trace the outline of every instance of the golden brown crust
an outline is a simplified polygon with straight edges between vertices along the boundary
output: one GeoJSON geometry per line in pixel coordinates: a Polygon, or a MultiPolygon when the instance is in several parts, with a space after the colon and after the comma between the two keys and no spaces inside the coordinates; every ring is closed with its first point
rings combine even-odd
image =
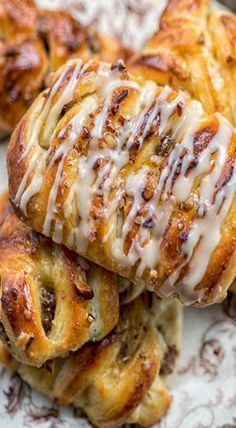
{"type": "Polygon", "coordinates": [[[47,60],[42,43],[34,38],[25,38],[24,40],[16,41],[3,44],[0,47],[0,123],[6,131],[10,131],[15,124],[19,121],[24,113],[38,94],[42,84],[42,80],[47,68],[47,60]]]}
{"type": "Polygon", "coordinates": [[[1,0],[0,5],[0,27],[1,39],[11,41],[30,36],[34,36],[37,19],[37,9],[34,0],[24,0],[19,2],[18,0],[6,0],[8,1],[1,0]]]}
{"type": "Polygon", "coordinates": [[[76,350],[89,340],[99,340],[112,330],[118,321],[119,307],[118,287],[116,281],[116,276],[82,260],[78,259],[77,255],[68,250],[53,243],[24,225],[16,216],[6,194],[0,198],[0,266],[1,288],[1,334],[10,350],[17,359],[24,363],[39,366],[49,359],[66,354],[72,350],[76,350]]]}
{"type": "Polygon", "coordinates": [[[83,26],[75,19],[67,13],[63,11],[57,11],[39,10],[38,15],[38,25],[37,27],[39,35],[45,43],[48,50],[50,61],[50,66],[51,70],[55,70],[62,65],[68,60],[73,58],[80,57],[86,59],[93,57],[109,62],[113,62],[118,58],[123,58],[125,59],[128,54],[128,50],[121,46],[119,42],[114,39],[98,33],[92,28],[83,26]]]}
{"type": "Polygon", "coordinates": [[[161,18],[159,28],[152,38],[148,41],[141,53],[137,53],[130,59],[129,64],[131,71],[156,81],[159,84],[168,84],[188,90],[194,98],[200,100],[208,113],[220,112],[235,124],[236,120],[235,98],[236,86],[234,77],[235,69],[236,17],[232,14],[210,8],[208,0],[170,0],[161,18]]]}
{"type": "Polygon", "coordinates": [[[128,51],[117,41],[102,35],[88,27],[84,27],[80,23],[67,13],[62,11],[52,11],[37,9],[33,0],[0,0],[0,35],[2,39],[0,46],[0,130],[4,133],[10,133],[42,88],[46,83],[45,78],[50,71],[54,71],[66,61],[71,58],[81,57],[85,59],[93,57],[112,62],[119,58],[126,58],[128,51]]]}
{"type": "MultiPolygon", "coordinates": [[[[87,69],[77,82],[68,104],[64,105],[63,98],[72,84],[75,67],[83,66],[78,62],[70,63],[54,76],[54,85],[62,78],[57,93],[52,97],[53,90],[46,92],[38,99],[18,126],[12,138],[8,155],[8,169],[10,180],[10,196],[19,215],[35,229],[65,244],[87,258],[134,281],[145,280],[151,289],[162,295],[178,294],[184,302],[203,305],[222,300],[235,276],[235,250],[236,246],[235,215],[235,197],[230,189],[235,188],[235,129],[220,115],[207,116],[200,105],[181,92],[168,88],[162,89],[129,76],[124,66],[119,62],[111,67],[94,62],[86,64],[87,69]],[[136,114],[140,105],[139,90],[150,97],[150,85],[155,99],[141,115],[136,114]],[[84,112],[82,131],[75,135],[75,139],[70,146],[73,117],[84,112]],[[128,136],[120,151],[119,145],[132,123],[140,123],[129,148],[127,143],[128,136]],[[103,91],[116,84],[108,111],[101,88],[95,89],[101,78],[103,91]],[[87,233],[81,221],[81,215],[89,229],[86,249],[74,238],[79,234],[87,233]],[[148,256],[143,257],[144,250],[138,246],[143,236],[147,236],[143,246],[157,242],[148,256]],[[105,167],[110,158],[118,171],[110,181],[105,167]],[[173,205],[167,225],[161,216],[165,208],[167,217],[171,206],[165,204],[170,200],[173,205]],[[50,123],[41,119],[50,102],[50,123]],[[162,193],[157,201],[158,209],[153,208],[154,198],[160,185],[162,193]],[[102,136],[96,140],[95,135],[104,116],[102,136]],[[91,206],[88,213],[82,211],[87,202],[83,198],[87,194],[91,206]],[[156,215],[162,219],[163,229],[155,229],[156,215]],[[171,160],[173,156],[180,160],[173,174],[171,160]],[[222,160],[215,165],[217,173],[211,167],[215,154],[222,160]],[[117,152],[120,157],[126,156],[124,165],[117,166],[117,152]],[[225,217],[219,220],[219,211],[227,201],[227,209],[223,210],[225,217]],[[120,248],[120,219],[125,235],[120,248]],[[204,196],[204,180],[209,181],[208,196],[204,196]],[[198,267],[196,254],[204,243],[203,249],[198,256],[203,260],[198,267]],[[98,177],[105,177],[100,187],[96,188],[98,177]],[[208,248],[207,231],[213,226],[208,248]],[[58,223],[63,228],[62,236],[56,231],[58,223]],[[78,183],[81,168],[86,177],[78,183]],[[200,235],[194,245],[194,229],[200,235]],[[191,279],[192,264],[195,275],[199,280],[191,279]],[[115,209],[106,217],[107,210],[114,205],[115,209]],[[222,204],[217,211],[216,205],[222,196],[222,204]],[[181,173],[186,161],[188,167],[186,173],[181,173]],[[94,113],[86,109],[92,102],[94,113]],[[165,125],[165,130],[160,132],[160,123],[165,125]],[[59,108],[58,113],[53,115],[55,105],[59,108]],[[137,274],[143,261],[145,267],[137,274]],[[38,159],[42,163],[34,163],[34,156],[38,159]],[[108,191],[103,187],[107,179],[108,191]],[[106,192],[110,197],[104,202],[106,192]],[[137,175],[133,185],[129,183],[137,175]],[[154,257],[153,266],[148,265],[154,257]],[[90,164],[90,159],[95,159],[94,164],[90,164]],[[37,135],[34,142],[31,135],[37,135]],[[202,159],[208,159],[206,166],[202,159]],[[91,177],[93,181],[86,187],[91,177]],[[209,215],[214,211],[211,221],[209,215]],[[215,236],[219,241],[214,244],[215,236]],[[101,71],[104,66],[107,73],[101,71]],[[206,259],[208,264],[203,268],[206,259]],[[152,233],[157,233],[154,239],[152,233]],[[175,286],[171,283],[173,277],[175,286]],[[186,195],[182,200],[182,193],[186,195]]],[[[80,128],[79,118],[75,125],[80,128]]]]}
{"type": "Polygon", "coordinates": [[[215,10],[212,10],[209,17],[209,30],[212,42],[212,47],[213,53],[219,65],[221,75],[225,83],[224,87],[232,121],[235,126],[236,120],[236,105],[235,101],[236,93],[235,75],[236,67],[236,16],[226,12],[219,12],[215,10]]]}
{"type": "Polygon", "coordinates": [[[143,426],[148,426],[159,421],[166,412],[171,402],[171,396],[165,385],[165,377],[173,371],[179,351],[180,307],[176,302],[161,301],[153,295],[145,294],[126,306],[122,307],[120,320],[117,328],[100,343],[89,343],[82,348],[65,359],[57,359],[51,362],[50,371],[45,368],[37,369],[19,364],[8,356],[5,349],[0,345],[0,360],[6,367],[17,371],[30,385],[64,405],[72,404],[83,409],[94,426],[105,428],[121,427],[125,422],[137,423],[143,426]],[[167,370],[164,362],[170,354],[174,355],[172,367],[167,370]]]}

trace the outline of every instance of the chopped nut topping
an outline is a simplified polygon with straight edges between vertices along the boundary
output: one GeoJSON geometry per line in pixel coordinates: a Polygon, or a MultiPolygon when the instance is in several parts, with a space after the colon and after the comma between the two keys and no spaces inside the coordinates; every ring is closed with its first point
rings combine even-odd
{"type": "Polygon", "coordinates": [[[145,201],[149,201],[153,196],[153,191],[147,188],[145,188],[142,193],[142,196],[145,201]]]}
{"type": "Polygon", "coordinates": [[[89,323],[95,322],[93,321],[96,319],[95,316],[89,313],[88,315],[87,313],[87,319],[89,323]]]}

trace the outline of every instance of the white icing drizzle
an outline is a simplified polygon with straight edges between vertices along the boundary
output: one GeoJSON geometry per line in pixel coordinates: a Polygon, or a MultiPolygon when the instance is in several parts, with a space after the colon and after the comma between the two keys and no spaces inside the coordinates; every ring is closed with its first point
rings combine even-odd
{"type": "Polygon", "coordinates": [[[141,227],[139,232],[133,242],[128,254],[124,254],[124,244],[127,234],[132,227],[137,216],[140,208],[144,203],[142,193],[145,181],[149,170],[147,167],[143,167],[136,173],[130,175],[127,180],[125,186],[125,190],[126,194],[133,197],[133,202],[132,207],[124,223],[121,238],[116,239],[113,245],[113,254],[124,266],[133,266],[140,258],[141,260],[137,270],[137,277],[141,277],[146,267],[153,269],[161,257],[161,253],[160,246],[171,214],[174,206],[174,198],[172,198],[166,203],[161,206],[157,206],[156,195],[146,204],[148,211],[148,216],[152,218],[153,214],[157,220],[154,229],[152,229],[152,236],[151,238],[149,229],[141,227]],[[146,239],[150,239],[147,245],[144,244],[146,239]]]}
{"type": "MultiPolygon", "coordinates": [[[[21,182],[16,194],[15,201],[17,201],[21,200],[21,210],[22,208],[22,195],[26,187],[28,179],[29,179],[30,175],[32,172],[36,162],[37,158],[37,152],[34,152],[29,162],[29,164],[25,174],[21,182]]],[[[25,206],[23,209],[23,212],[25,212],[25,206]]]]}
{"type": "MultiPolygon", "coordinates": [[[[196,180],[201,178],[196,201],[199,215],[194,218],[188,235],[182,245],[182,252],[185,256],[184,262],[167,279],[160,287],[160,294],[167,296],[177,292],[184,303],[192,303],[202,298],[203,292],[195,289],[204,276],[213,253],[220,241],[222,225],[232,203],[236,188],[236,171],[235,164],[230,180],[216,194],[216,187],[226,163],[233,129],[229,123],[218,114],[214,115],[218,122],[218,131],[208,144],[198,155],[197,162],[194,150],[194,139],[204,116],[200,103],[194,101],[186,103],[186,97],[182,92],[174,93],[169,87],[165,87],[157,97],[157,86],[149,81],[143,86],[129,80],[121,80],[118,69],[112,69],[103,63],[97,71],[94,81],[94,95],[87,96],[81,103],[79,111],[67,125],[65,138],[56,150],[49,163],[47,172],[57,163],[57,169],[54,182],[50,191],[43,231],[45,235],[51,235],[56,242],[64,242],[63,235],[64,221],[69,219],[74,205],[78,221],[73,225],[66,242],[69,247],[76,248],[81,255],[85,255],[93,228],[90,212],[96,195],[102,198],[103,213],[108,227],[104,239],[104,243],[114,231],[113,225],[109,224],[109,220],[119,207],[120,202],[124,195],[131,197],[132,203],[130,211],[121,228],[121,235],[116,236],[111,249],[113,257],[128,270],[137,262],[137,280],[143,275],[146,269],[155,270],[162,259],[161,245],[174,209],[189,198],[196,180]],[[142,197],[148,174],[154,167],[144,166],[129,175],[124,181],[119,183],[118,187],[110,202],[109,197],[119,173],[129,162],[131,149],[137,137],[140,149],[155,124],[155,135],[171,138],[177,142],[170,153],[165,166],[161,171],[153,196],[147,201],[142,197]],[[78,139],[90,113],[95,116],[87,154],[79,156],[76,178],[60,211],[61,220],[57,210],[57,198],[62,182],[62,175],[65,162],[78,139]],[[130,117],[125,117],[123,125],[117,124],[112,148],[100,144],[109,117],[114,91],[122,88],[136,91],[135,110],[130,117]],[[139,221],[140,226],[127,254],[124,253],[124,246],[127,236],[144,206],[146,214],[139,221]],[[151,220],[152,227],[144,226],[145,222],[151,220]],[[188,265],[188,269],[182,276],[183,268],[188,265]],[[103,105],[99,105],[101,97],[103,105]]],[[[43,125],[43,141],[47,141],[54,136],[54,130],[58,117],[64,106],[72,100],[79,78],[88,68],[90,63],[83,65],[79,59],[67,65],[52,89],[32,132],[25,154],[37,143],[43,125]],[[56,103],[51,107],[53,100],[72,65],[73,71],[56,103]]],[[[42,157],[38,162],[38,154],[33,153],[29,165],[16,196],[22,210],[26,215],[28,202],[40,189],[44,180],[42,173],[51,153],[50,148],[46,151],[42,149],[42,157]],[[33,174],[31,182],[27,188],[28,179],[33,174]]],[[[63,129],[57,136],[63,139],[63,129]]]]}
{"type": "Polygon", "coordinates": [[[111,81],[107,86],[107,88],[105,85],[107,95],[105,99],[103,108],[101,112],[96,116],[94,124],[94,127],[91,132],[91,137],[98,139],[102,138],[103,136],[103,132],[107,119],[112,100],[113,92],[117,89],[121,87],[131,88],[140,90],[140,86],[133,82],[125,80],[114,80],[116,81],[111,81]]]}
{"type": "MultiPolygon", "coordinates": [[[[227,151],[232,135],[232,128],[228,121],[218,114],[216,114],[219,124],[219,130],[208,146],[200,155],[198,165],[188,176],[190,183],[193,183],[193,175],[196,176],[208,171],[211,164],[211,156],[215,154],[214,164],[211,172],[205,176],[201,182],[199,193],[199,200],[198,204],[201,210],[203,203],[206,207],[206,215],[195,218],[187,240],[183,245],[182,250],[186,255],[186,259],[183,265],[171,276],[167,279],[162,288],[163,295],[171,295],[175,291],[173,287],[178,280],[181,270],[186,264],[190,262],[188,271],[181,280],[181,287],[178,288],[182,299],[186,303],[194,297],[198,299],[198,293],[202,294],[201,290],[197,292],[193,290],[200,282],[203,278],[212,255],[220,241],[221,237],[221,227],[226,216],[229,210],[236,192],[236,169],[235,167],[231,178],[225,186],[215,195],[216,184],[220,178],[223,168],[227,159],[227,151]]],[[[183,200],[183,195],[185,195],[185,189],[191,187],[182,182],[180,177],[179,184],[174,186],[174,191],[180,201],[183,200]]]]}
{"type": "MultiPolygon", "coordinates": [[[[49,114],[52,102],[60,87],[63,81],[71,66],[70,63],[67,63],[64,70],[63,71],[53,86],[45,103],[42,110],[32,128],[32,133],[30,139],[24,152],[22,156],[23,159],[26,155],[27,155],[34,144],[38,142],[39,134],[42,128],[43,123],[49,114]]],[[[78,64],[81,66],[81,60],[78,64]]]]}
{"type": "Polygon", "coordinates": [[[68,212],[68,203],[70,203],[74,196],[76,197],[77,209],[80,219],[79,223],[75,228],[73,233],[75,237],[69,236],[69,242],[75,242],[75,244],[82,254],[86,251],[88,240],[91,230],[89,220],[89,216],[93,198],[98,194],[99,190],[103,195],[104,202],[107,203],[111,185],[119,172],[128,161],[128,156],[126,152],[117,152],[110,149],[105,149],[101,150],[97,149],[92,151],[88,156],[81,156],[78,163],[78,178],[72,190],[73,196],[71,194],[65,205],[65,211],[68,212]],[[105,166],[98,174],[96,179],[93,169],[93,165],[98,161],[96,160],[106,161],[105,166]]]}
{"type": "Polygon", "coordinates": [[[56,120],[61,110],[63,109],[64,105],[72,101],[78,77],[82,75],[88,69],[92,62],[91,60],[81,68],[83,60],[79,59],[76,61],[68,61],[63,71],[59,76],[52,88],[39,116],[36,120],[32,129],[32,134],[25,150],[20,160],[24,159],[31,149],[36,145],[38,150],[41,150],[41,157],[39,161],[37,159],[36,152],[31,158],[29,165],[17,192],[15,200],[17,204],[19,204],[21,210],[27,215],[27,206],[30,199],[39,192],[43,181],[42,173],[45,166],[45,152],[38,143],[40,133],[44,123],[43,141],[49,141],[49,129],[52,130],[56,120]],[[75,64],[74,70],[70,79],[59,98],[53,107],[51,109],[52,102],[70,69],[75,64]],[[28,179],[31,174],[35,175],[30,184],[27,189],[26,187],[28,179]]]}
{"type": "MultiPolygon", "coordinates": [[[[157,98],[154,106],[142,132],[139,138],[139,142],[140,146],[139,147],[141,148],[150,128],[152,125],[160,109],[161,104],[166,101],[167,98],[171,91],[169,87],[166,87],[157,98]]],[[[130,136],[127,143],[127,148],[129,149],[131,148],[136,135],[139,134],[140,127],[142,126],[144,119],[152,105],[155,99],[155,92],[153,92],[152,97],[148,96],[148,104],[145,106],[146,108],[142,114],[140,115],[139,120],[135,123],[134,121],[134,125],[130,136]]],[[[145,86],[144,89],[145,91],[145,86]]]]}
{"type": "Polygon", "coordinates": [[[160,246],[171,215],[176,202],[183,202],[190,196],[195,179],[205,173],[200,185],[198,206],[203,212],[203,208],[206,204],[206,214],[195,219],[187,239],[182,247],[182,251],[185,255],[185,261],[166,281],[160,289],[160,295],[167,296],[177,292],[184,303],[191,303],[202,298],[203,291],[194,289],[203,278],[212,255],[221,238],[221,227],[231,205],[236,189],[236,171],[235,167],[231,180],[214,197],[216,185],[221,176],[223,168],[227,159],[227,152],[233,130],[229,122],[218,114],[216,114],[219,125],[218,131],[206,148],[200,154],[197,166],[186,175],[185,174],[194,159],[193,146],[194,131],[197,126],[188,128],[181,143],[177,144],[170,154],[167,166],[162,171],[157,187],[151,200],[145,204],[150,216],[155,215],[156,222],[151,234],[146,228],[141,228],[133,242],[128,254],[124,254],[123,249],[126,236],[133,224],[140,208],[143,204],[142,193],[144,183],[149,170],[143,167],[139,172],[128,177],[125,187],[126,193],[134,198],[132,207],[124,224],[122,237],[116,240],[113,246],[113,255],[122,263],[127,266],[132,266],[137,260],[141,260],[137,270],[137,276],[141,276],[146,268],[154,269],[161,260],[161,253],[160,246]],[[178,285],[178,280],[182,270],[189,262],[189,269],[178,285]],[[182,158],[181,170],[173,186],[173,179],[182,158]],[[149,243],[144,245],[147,238],[149,243]]]}
{"type": "MultiPolygon", "coordinates": [[[[62,94],[61,94],[56,102],[50,109],[47,116],[45,125],[43,130],[42,141],[49,142],[54,129],[56,124],[57,119],[64,106],[65,106],[72,101],[77,82],[78,77],[81,70],[82,60],[79,59],[76,64],[68,83],[63,90],[62,94]]],[[[66,75],[65,73],[63,80],[66,75]]]]}
{"type": "MultiPolygon", "coordinates": [[[[140,108],[148,102],[152,102],[154,94],[156,91],[156,85],[151,82],[147,83],[143,89],[137,83],[126,80],[119,80],[117,70],[112,70],[106,65],[102,64],[98,71],[95,85],[98,92],[102,93],[105,98],[104,104],[101,112],[96,115],[94,122],[94,126],[90,134],[95,139],[89,148],[88,156],[81,156],[78,163],[78,179],[72,188],[64,208],[65,215],[68,216],[70,212],[70,207],[74,198],[76,198],[77,204],[77,211],[80,218],[80,222],[70,234],[67,239],[67,245],[71,247],[75,244],[81,253],[85,253],[91,231],[89,220],[89,216],[93,198],[99,191],[103,196],[103,202],[105,206],[104,214],[108,219],[118,206],[122,194],[118,194],[108,206],[108,199],[113,182],[123,167],[128,163],[129,157],[129,152],[128,148],[122,150],[122,147],[127,137],[125,133],[122,137],[116,139],[116,147],[112,149],[98,149],[98,140],[102,137],[112,100],[114,90],[120,88],[131,88],[140,92],[140,108]],[[93,167],[97,161],[105,161],[103,166],[96,179],[93,167]]],[[[107,240],[109,235],[114,229],[110,228],[106,237],[107,240]]],[[[136,119],[140,122],[139,115],[136,119]]],[[[134,120],[134,127],[136,123],[134,120]]]]}
{"type": "MultiPolygon", "coordinates": [[[[55,219],[56,203],[59,188],[61,184],[62,177],[62,173],[65,161],[68,155],[75,145],[82,130],[82,126],[86,123],[89,113],[93,112],[97,107],[97,102],[95,98],[91,96],[86,98],[82,103],[79,111],[70,121],[67,126],[70,130],[65,140],[57,149],[51,159],[48,168],[49,171],[58,159],[60,159],[57,169],[56,175],[49,195],[45,221],[44,224],[43,233],[48,236],[50,234],[51,224],[52,220],[55,219]]],[[[57,242],[61,242],[58,236],[54,240],[57,242]]],[[[61,238],[61,229],[59,235],[61,238]]]]}

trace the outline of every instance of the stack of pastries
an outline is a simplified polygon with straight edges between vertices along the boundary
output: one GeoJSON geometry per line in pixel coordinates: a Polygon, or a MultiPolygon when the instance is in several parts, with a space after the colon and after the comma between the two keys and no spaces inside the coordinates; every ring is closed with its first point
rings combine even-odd
{"type": "Polygon", "coordinates": [[[0,5],[0,22],[2,38],[0,56],[0,114],[1,132],[8,133],[14,129],[8,149],[9,194],[3,194],[0,199],[0,266],[1,288],[0,317],[0,361],[11,370],[15,370],[32,386],[63,405],[71,404],[82,409],[94,426],[112,428],[128,423],[149,426],[161,420],[170,406],[172,396],[165,381],[175,369],[181,345],[181,324],[182,304],[204,306],[223,301],[236,275],[236,139],[233,97],[236,85],[232,78],[236,59],[236,19],[233,15],[212,10],[207,0],[169,0],[156,33],[140,53],[133,54],[118,42],[82,26],[66,13],[41,10],[31,1],[1,0],[0,5]],[[224,36],[225,49],[216,49],[216,29],[224,36]]]}

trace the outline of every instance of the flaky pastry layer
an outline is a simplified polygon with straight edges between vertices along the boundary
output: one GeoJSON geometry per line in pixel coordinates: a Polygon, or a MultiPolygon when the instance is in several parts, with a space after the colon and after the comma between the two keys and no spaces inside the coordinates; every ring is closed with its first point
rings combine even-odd
{"type": "Polygon", "coordinates": [[[10,351],[18,361],[29,365],[40,366],[48,360],[60,356],[65,356],[70,351],[76,350],[89,341],[97,341],[102,339],[116,326],[119,316],[119,300],[118,287],[116,275],[106,271],[84,260],[62,246],[55,244],[49,239],[44,237],[23,224],[17,217],[8,199],[8,194],[3,194],[0,199],[0,276],[1,280],[0,325],[0,336],[10,351]]]}
{"type": "Polygon", "coordinates": [[[193,98],[200,100],[208,114],[219,112],[229,119],[235,126],[236,122],[236,84],[235,80],[236,62],[236,15],[212,6],[212,2],[208,0],[168,0],[167,5],[160,20],[157,31],[146,44],[140,53],[135,54],[129,61],[129,66],[131,71],[152,80],[161,85],[167,84],[188,90],[193,98]]]}
{"type": "Polygon", "coordinates": [[[45,85],[45,80],[50,72],[55,70],[70,58],[87,58],[94,57],[111,62],[119,58],[125,58],[128,52],[118,41],[98,33],[90,27],[84,27],[68,13],[61,11],[46,10],[38,8],[33,0],[0,0],[0,129],[2,136],[11,132],[41,90],[45,85]]]}
{"type": "Polygon", "coordinates": [[[8,154],[8,165],[10,196],[17,212],[31,227],[90,260],[135,282],[142,282],[161,296],[176,296],[186,304],[206,305],[223,300],[236,272],[235,255],[236,239],[235,204],[236,174],[235,155],[236,137],[234,127],[219,113],[208,115],[198,101],[193,100],[185,93],[131,76],[122,62],[110,65],[92,60],[86,63],[74,60],[68,63],[55,74],[50,87],[40,95],[18,126],[12,137],[8,154]]]}
{"type": "Polygon", "coordinates": [[[72,404],[77,407],[82,408],[94,426],[102,428],[110,428],[121,427],[126,422],[138,424],[142,426],[149,426],[159,421],[168,409],[171,401],[171,396],[165,384],[166,377],[174,370],[179,350],[181,327],[181,308],[177,301],[159,300],[154,294],[146,293],[129,304],[122,307],[120,320],[116,329],[102,341],[98,343],[88,343],[78,351],[69,355],[66,359],[57,359],[50,362],[47,366],[39,369],[23,365],[14,360],[4,346],[0,344],[0,361],[6,367],[19,373],[25,381],[35,388],[61,404],[66,405],[72,404]]]}

